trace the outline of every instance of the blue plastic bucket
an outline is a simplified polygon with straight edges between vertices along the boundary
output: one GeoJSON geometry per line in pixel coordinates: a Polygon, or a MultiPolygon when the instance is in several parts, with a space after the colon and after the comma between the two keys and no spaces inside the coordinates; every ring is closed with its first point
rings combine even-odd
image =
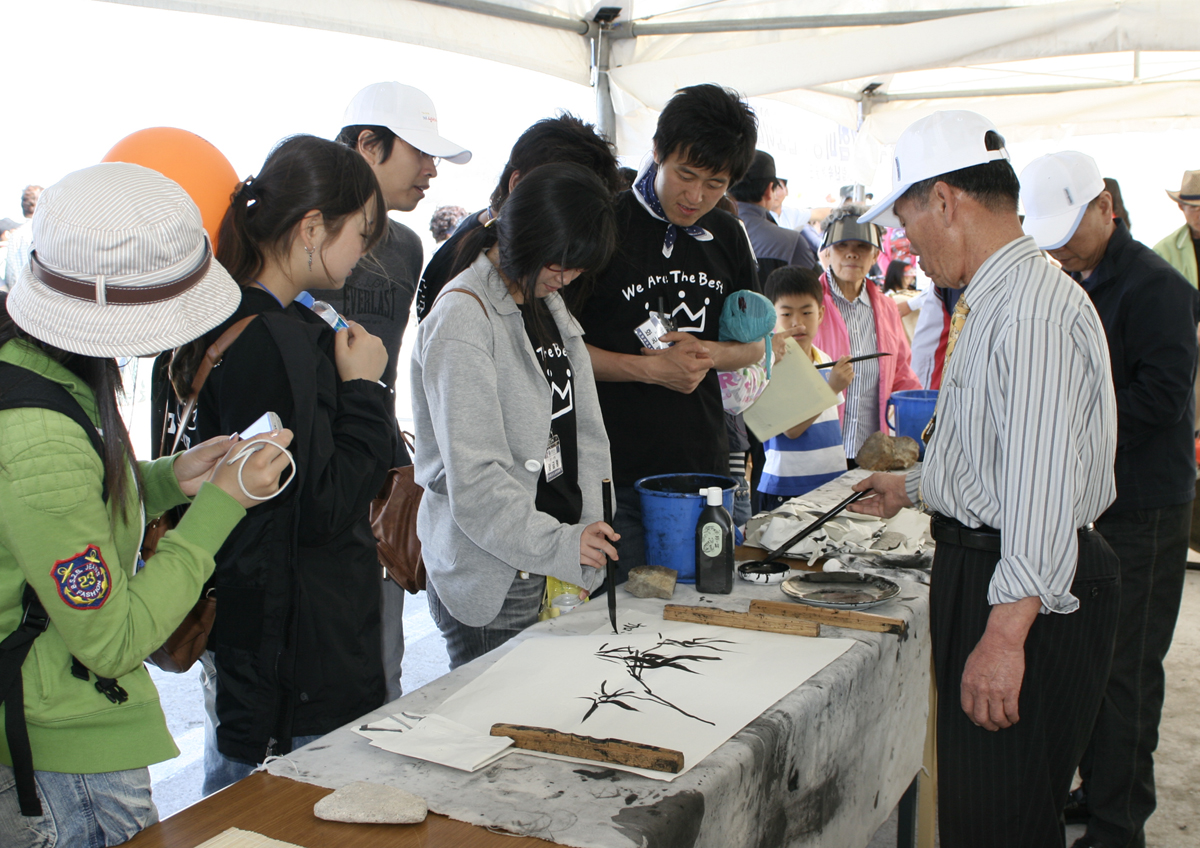
{"type": "Polygon", "coordinates": [[[923,459],[925,447],[922,435],[935,411],[938,394],[938,390],[909,390],[892,393],[887,402],[887,416],[889,427],[897,436],[908,436],[918,443],[921,459],[923,459]]]}
{"type": "Polygon", "coordinates": [[[706,499],[698,493],[701,488],[721,487],[723,494],[723,506],[732,513],[736,481],[729,477],[705,474],[667,474],[643,478],[634,483],[641,500],[646,564],[664,566],[678,571],[677,582],[684,583],[695,583],[695,528],[706,499]]]}

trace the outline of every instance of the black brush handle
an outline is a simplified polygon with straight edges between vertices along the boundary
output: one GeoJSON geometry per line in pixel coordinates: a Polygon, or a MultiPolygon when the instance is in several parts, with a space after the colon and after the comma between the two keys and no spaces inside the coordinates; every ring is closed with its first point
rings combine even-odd
{"type": "MultiPolygon", "coordinates": [[[[877,352],[879,353],[866,354],[850,358],[848,363],[853,363],[878,358],[880,357],[894,355],[888,352],[877,352]]],[[[837,360],[826,363],[822,363],[815,366],[817,370],[831,368],[837,364],[837,360]]]]}
{"type": "MultiPolygon", "coordinates": [[[[617,565],[605,555],[605,568],[607,588],[607,599],[610,621],[615,634],[617,631],[615,588],[618,574],[617,565]]],[[[610,479],[606,478],[602,480],[602,493],[604,521],[611,527],[613,523],[613,500],[612,483],[610,479]]]]}
{"type": "Polygon", "coordinates": [[[793,536],[777,549],[771,552],[764,558],[762,562],[770,562],[829,521],[851,504],[865,497],[873,492],[869,490],[861,492],[855,492],[793,536]]]}

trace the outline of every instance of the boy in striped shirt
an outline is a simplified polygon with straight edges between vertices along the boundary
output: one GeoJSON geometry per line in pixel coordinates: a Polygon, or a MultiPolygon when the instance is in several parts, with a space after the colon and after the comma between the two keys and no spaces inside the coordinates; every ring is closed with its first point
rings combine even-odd
{"type": "MultiPolygon", "coordinates": [[[[806,493],[847,471],[837,404],[764,443],[765,462],[758,488],[762,510],[773,510],[789,499],[806,493]]],[[[815,364],[828,363],[831,359],[812,344],[824,316],[824,291],[817,271],[796,266],[788,266],[774,270],[765,281],[765,294],[774,304],[777,316],[775,340],[791,336],[815,364]]],[[[854,369],[847,356],[841,358],[828,372],[827,381],[842,402],[841,393],[854,378],[854,369]]]]}

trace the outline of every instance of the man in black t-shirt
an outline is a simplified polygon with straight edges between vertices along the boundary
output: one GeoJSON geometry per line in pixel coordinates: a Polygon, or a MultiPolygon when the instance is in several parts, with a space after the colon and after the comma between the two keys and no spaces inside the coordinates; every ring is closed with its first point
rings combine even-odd
{"type": "MultiPolygon", "coordinates": [[[[660,115],[654,139],[654,159],[639,175],[632,188],[617,199],[618,253],[599,277],[581,318],[591,355],[611,448],[617,504],[614,528],[622,535],[621,572],[645,562],[640,502],[633,483],[642,477],[670,473],[728,474],[728,449],[717,371],[736,370],[761,359],[764,345],[718,341],[719,322],[725,298],[737,290],[758,288],[755,262],[742,228],[734,217],[714,207],[729,187],[743,176],[754,157],[758,125],[752,109],[733,92],[712,84],[679,90],[660,115]],[[662,316],[675,328],[665,334],[662,316]]],[[[582,485],[599,485],[599,481],[580,481],[582,485]]]]}

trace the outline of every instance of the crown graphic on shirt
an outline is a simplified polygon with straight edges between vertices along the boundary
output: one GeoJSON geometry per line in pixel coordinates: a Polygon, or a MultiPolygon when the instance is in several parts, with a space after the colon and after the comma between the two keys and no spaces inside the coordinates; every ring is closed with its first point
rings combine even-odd
{"type": "Polygon", "coordinates": [[[566,405],[561,409],[552,414],[551,421],[573,410],[573,393],[571,381],[569,375],[565,385],[561,389],[557,384],[552,382],[550,385],[552,393],[560,399],[566,401],[566,405]]]}
{"type": "Polygon", "coordinates": [[[701,306],[698,311],[694,312],[689,308],[686,302],[681,302],[671,314],[672,318],[676,318],[680,312],[684,313],[689,321],[692,322],[692,326],[685,326],[682,321],[676,319],[676,328],[680,331],[688,331],[703,332],[705,328],[708,299],[706,298],[705,305],[701,306]]]}

